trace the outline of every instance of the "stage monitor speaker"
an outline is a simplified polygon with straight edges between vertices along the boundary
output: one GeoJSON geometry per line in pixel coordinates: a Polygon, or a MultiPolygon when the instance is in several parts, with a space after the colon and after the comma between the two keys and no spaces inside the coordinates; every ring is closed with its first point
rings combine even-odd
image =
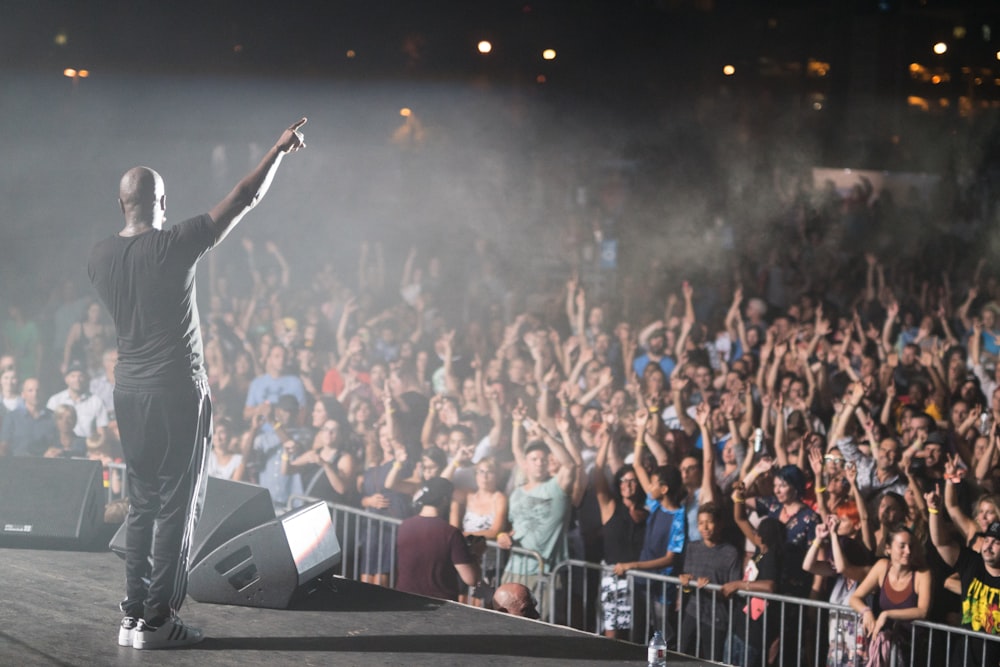
{"type": "Polygon", "coordinates": [[[0,462],[0,547],[43,549],[91,550],[97,547],[104,519],[105,495],[102,464],[98,461],[82,459],[64,459],[33,457],[9,457],[0,462]]]}
{"type": "MultiPolygon", "coordinates": [[[[274,519],[276,514],[268,490],[257,485],[220,479],[209,476],[206,482],[206,494],[202,512],[194,532],[188,562],[193,566],[212,551],[234,537],[274,519]]],[[[121,557],[125,558],[125,525],[123,524],[112,539],[109,547],[121,557]]]]}
{"type": "Polygon", "coordinates": [[[194,566],[189,575],[188,592],[192,598],[200,602],[281,609],[286,609],[299,589],[340,563],[341,549],[333,529],[329,510],[325,502],[319,501],[296,510],[235,537],[213,551],[194,566]]]}

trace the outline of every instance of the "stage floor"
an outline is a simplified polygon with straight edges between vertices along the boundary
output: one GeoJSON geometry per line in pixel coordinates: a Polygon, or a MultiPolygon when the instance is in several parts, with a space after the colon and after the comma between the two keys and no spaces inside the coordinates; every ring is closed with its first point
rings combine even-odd
{"type": "MultiPolygon", "coordinates": [[[[37,666],[173,665],[207,667],[229,665],[243,667],[297,665],[435,665],[645,665],[645,648],[463,605],[432,600],[343,579],[333,579],[333,591],[316,593],[293,610],[271,610],[197,603],[189,598],[180,616],[206,631],[207,639],[192,648],[170,651],[138,651],[117,646],[118,602],[123,587],[124,563],[112,553],[0,549],[0,665],[37,666]]],[[[672,655],[671,665],[708,665],[703,661],[672,655]]]]}

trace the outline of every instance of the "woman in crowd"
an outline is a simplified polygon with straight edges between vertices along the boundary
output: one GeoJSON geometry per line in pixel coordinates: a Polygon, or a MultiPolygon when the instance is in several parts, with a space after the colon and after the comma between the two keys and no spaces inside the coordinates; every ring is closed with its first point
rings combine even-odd
{"type": "Polygon", "coordinates": [[[303,475],[305,495],[318,498],[340,505],[358,505],[358,489],[357,484],[359,463],[348,449],[343,426],[347,421],[343,408],[333,396],[322,395],[315,401],[312,413],[312,426],[316,431],[311,448],[290,462],[292,469],[299,468],[303,475]]]}
{"type": "MultiPolygon", "coordinates": [[[[498,534],[507,527],[508,498],[498,487],[498,465],[493,457],[485,457],[475,464],[476,489],[465,496],[465,506],[461,522],[461,528],[466,538],[478,538],[484,540],[495,540],[498,534]]],[[[487,596],[499,583],[499,569],[496,549],[490,549],[485,552],[482,567],[482,580],[486,588],[477,588],[474,599],[479,607],[487,596]]]]}
{"type": "Polygon", "coordinates": [[[208,456],[207,474],[214,477],[235,481],[244,481],[245,473],[245,467],[243,455],[238,453],[239,445],[239,440],[233,431],[231,419],[222,418],[214,421],[212,448],[208,456]]]}
{"type": "Polygon", "coordinates": [[[83,318],[73,324],[68,332],[62,357],[61,372],[65,372],[72,362],[77,361],[89,370],[93,368],[89,361],[88,351],[93,340],[104,341],[113,340],[114,328],[105,320],[101,305],[98,301],[90,301],[84,311],[83,318]]]}
{"type": "Polygon", "coordinates": [[[613,433],[605,429],[599,439],[599,446],[592,473],[594,489],[599,507],[604,549],[603,570],[601,585],[602,627],[605,636],[622,639],[627,638],[632,625],[632,613],[628,579],[615,573],[613,566],[620,562],[637,562],[642,550],[646,520],[649,513],[645,506],[646,496],[631,465],[623,465],[616,470],[607,468],[610,450],[615,446],[613,433]],[[613,474],[614,486],[608,486],[608,473],[613,474]]]}
{"type": "Polygon", "coordinates": [[[903,525],[897,525],[889,529],[884,554],[888,557],[878,560],[850,597],[849,604],[859,614],[865,633],[871,640],[868,649],[870,660],[868,664],[889,665],[889,656],[893,646],[904,665],[909,663],[909,641],[911,633],[909,622],[926,618],[931,604],[932,577],[924,562],[921,545],[903,525]],[[866,603],[867,595],[878,592],[874,608],[866,603]]]}

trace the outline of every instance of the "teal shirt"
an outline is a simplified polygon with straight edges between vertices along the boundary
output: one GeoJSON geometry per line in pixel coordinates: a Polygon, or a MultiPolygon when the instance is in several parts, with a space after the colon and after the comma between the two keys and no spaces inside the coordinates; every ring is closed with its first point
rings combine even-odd
{"type": "MultiPolygon", "coordinates": [[[[508,513],[516,546],[538,552],[545,560],[545,573],[550,572],[555,565],[568,559],[568,550],[566,535],[570,514],[570,497],[559,487],[558,480],[554,477],[526,492],[521,485],[511,495],[508,513]]],[[[512,574],[529,575],[539,574],[537,559],[512,553],[506,571],[512,574]]]]}

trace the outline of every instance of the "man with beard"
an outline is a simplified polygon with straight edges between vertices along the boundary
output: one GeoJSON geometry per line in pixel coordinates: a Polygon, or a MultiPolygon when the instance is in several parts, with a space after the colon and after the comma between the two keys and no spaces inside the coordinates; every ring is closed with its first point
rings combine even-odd
{"type": "Polygon", "coordinates": [[[652,330],[648,337],[645,347],[646,353],[634,359],[633,368],[637,376],[641,378],[648,364],[653,363],[659,364],[668,380],[675,367],[675,361],[667,355],[666,340],[666,329],[661,326],[652,330]]]}
{"type": "MultiPolygon", "coordinates": [[[[994,635],[1000,634],[1000,624],[995,623],[994,617],[1000,595],[1000,522],[992,522],[983,535],[979,554],[966,546],[954,543],[950,532],[943,524],[940,514],[942,503],[938,492],[925,493],[930,516],[929,525],[932,542],[945,563],[955,568],[961,580],[962,612],[962,628],[994,635]]],[[[1000,663],[1000,642],[971,639],[967,641],[960,637],[952,641],[952,664],[993,665],[1000,663]]]]}

